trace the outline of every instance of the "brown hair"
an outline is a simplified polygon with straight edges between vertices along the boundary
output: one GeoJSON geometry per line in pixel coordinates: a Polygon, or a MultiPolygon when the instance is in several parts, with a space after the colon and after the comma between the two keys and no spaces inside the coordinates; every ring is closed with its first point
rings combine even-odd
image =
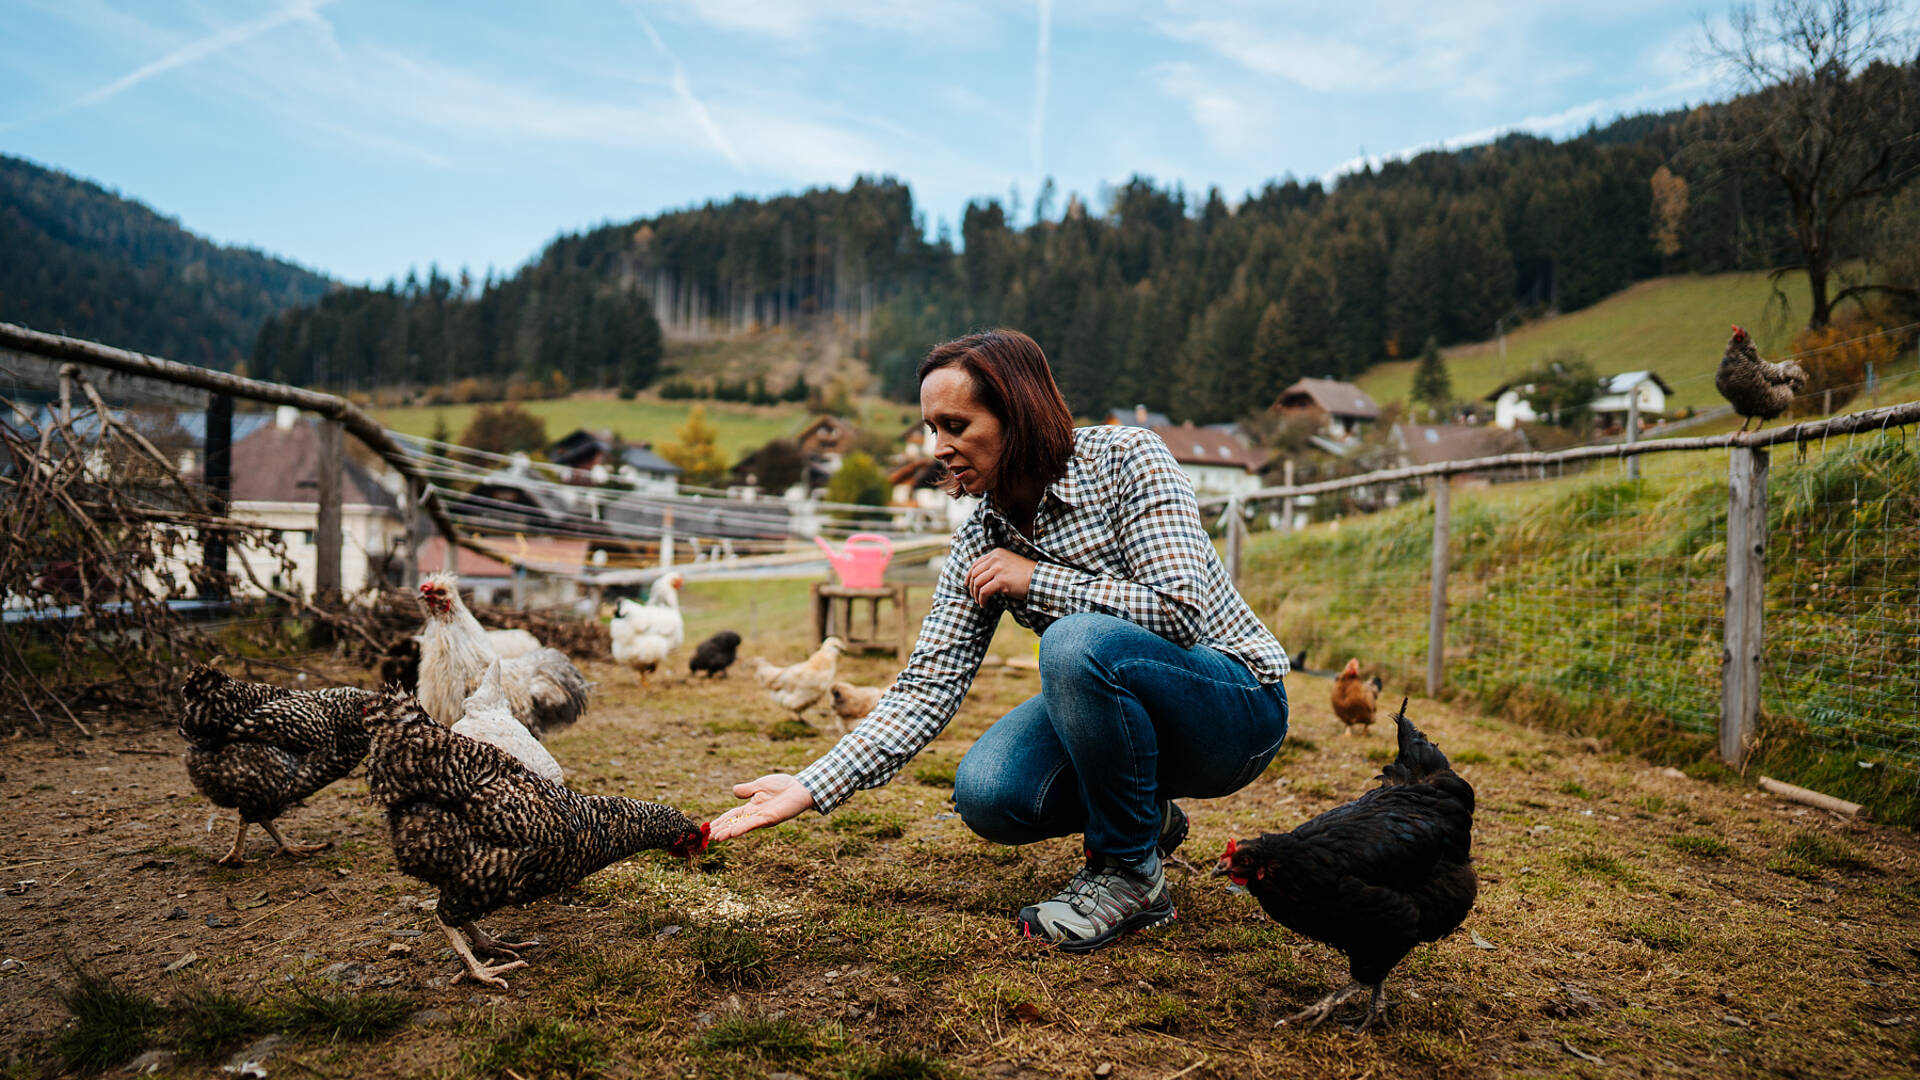
{"type": "MultiPolygon", "coordinates": [[[[1005,433],[1001,477],[1032,478],[1042,487],[1065,475],[1073,443],[1071,414],[1053,378],[1043,350],[1030,336],[1016,330],[994,328],[935,345],[918,366],[916,380],[922,383],[933,371],[955,365],[969,375],[976,398],[1002,423],[1005,433]]],[[[945,486],[951,495],[960,493],[949,475],[945,486]]]]}

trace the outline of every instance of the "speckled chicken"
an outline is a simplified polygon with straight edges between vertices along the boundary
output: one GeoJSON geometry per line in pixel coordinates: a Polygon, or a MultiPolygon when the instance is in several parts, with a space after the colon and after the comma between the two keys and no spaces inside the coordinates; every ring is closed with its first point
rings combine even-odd
{"type": "Polygon", "coordinates": [[[1795,396],[1805,388],[1808,376],[1801,366],[1791,361],[1772,363],[1762,359],[1748,333],[1736,324],[1715,375],[1715,386],[1743,419],[1741,431],[1745,431],[1748,422],[1758,419],[1761,423],[1778,416],[1789,408],[1795,396]]]}
{"type": "Polygon", "coordinates": [[[737,651],[742,639],[737,633],[727,630],[718,632],[700,643],[689,663],[690,674],[705,673],[707,677],[724,676],[737,658],[737,651]]]}
{"type": "MultiPolygon", "coordinates": [[[[421,600],[428,617],[422,630],[418,696],[430,715],[449,727],[462,718],[464,699],[477,688],[489,663],[499,657],[481,626],[459,596],[457,577],[449,572],[431,575],[420,587],[421,600]]],[[[539,738],[559,727],[570,725],[587,710],[592,685],[564,654],[551,648],[541,648],[513,659],[501,659],[500,685],[514,716],[539,738]]]]}
{"type": "Polygon", "coordinates": [[[370,743],[360,713],[378,695],[349,687],[304,691],[239,680],[207,665],[195,665],[181,688],[182,708],[177,729],[188,744],[184,760],[191,783],[216,806],[238,810],[240,820],[231,848],[218,862],[228,865],[244,864],[244,842],[250,824],[261,824],[286,856],[305,856],[326,849],[331,843],[291,844],[278,830],[273,821],[304,799],[348,774],[366,755],[370,743]]]}
{"type": "Polygon", "coordinates": [[[1352,974],[1349,983],[1282,1022],[1318,1026],[1337,1006],[1370,990],[1371,1004],[1361,1029],[1385,1019],[1384,979],[1416,944],[1438,940],[1458,927],[1470,912],[1478,891],[1470,854],[1474,793],[1471,785],[1452,771],[1446,757],[1406,718],[1404,702],[1395,717],[1399,743],[1397,759],[1382,769],[1382,785],[1283,834],[1268,834],[1244,843],[1230,842],[1215,870],[1247,888],[1272,918],[1298,933],[1346,952],[1352,974]]]}
{"type": "Polygon", "coordinates": [[[705,847],[708,829],[672,807],[619,797],[582,795],[538,777],[501,749],[454,733],[434,722],[414,697],[388,692],[374,701],[364,717],[373,742],[368,758],[369,792],[386,810],[398,869],[440,889],[435,916],[466,969],[462,974],[490,986],[506,988],[502,974],[526,965],[515,952],[531,943],[497,941],[478,927],[476,920],[507,905],[523,904],[567,888],[598,870],[644,849],[665,849],[690,859],[705,847]],[[488,967],[475,953],[507,957],[511,962],[488,967]]]}

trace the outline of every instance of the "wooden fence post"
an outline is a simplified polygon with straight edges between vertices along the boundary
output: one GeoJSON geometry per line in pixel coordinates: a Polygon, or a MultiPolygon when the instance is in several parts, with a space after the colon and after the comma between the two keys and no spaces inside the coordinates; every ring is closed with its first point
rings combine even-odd
{"type": "MultiPolygon", "coordinates": [[[[1281,508],[1281,528],[1283,532],[1291,532],[1294,527],[1294,496],[1288,495],[1282,499],[1281,508]]],[[[1283,461],[1283,484],[1290,487],[1294,484],[1294,461],[1289,458],[1283,461]]]]}
{"type": "MultiPolygon", "coordinates": [[[[1640,383],[1628,390],[1628,409],[1624,437],[1625,444],[1630,446],[1637,443],[1640,429],[1639,394],[1640,383]]],[[[1627,459],[1629,478],[1636,480],[1640,478],[1641,465],[1639,456],[1635,455],[1627,459]]]]}
{"type": "Polygon", "coordinates": [[[1230,581],[1237,589],[1241,583],[1241,565],[1245,532],[1245,527],[1240,510],[1240,502],[1236,499],[1229,499],[1226,506],[1226,526],[1225,530],[1226,570],[1230,581]]]}
{"type": "MultiPolygon", "coordinates": [[[[417,479],[407,478],[405,484],[405,502],[403,514],[405,537],[403,552],[403,587],[410,591],[417,589],[420,583],[420,546],[422,535],[419,517],[424,485],[417,479]]],[[[453,569],[455,553],[449,545],[447,553],[447,569],[453,569]]]]}
{"type": "Polygon", "coordinates": [[[315,598],[323,602],[337,601],[342,590],[342,565],[343,531],[342,524],[343,428],[338,421],[322,417],[318,422],[318,450],[316,466],[317,493],[315,598]]]}
{"type": "Polygon", "coordinates": [[[1765,449],[1737,446],[1731,449],[1727,543],[1727,581],[1725,607],[1722,706],[1719,747],[1723,761],[1736,768],[1742,767],[1751,744],[1759,710],[1762,653],[1769,454],[1765,449]]]}
{"type": "Polygon", "coordinates": [[[1430,640],[1427,670],[1427,693],[1429,697],[1437,695],[1443,682],[1444,670],[1444,641],[1446,616],[1447,580],[1450,558],[1450,479],[1446,474],[1433,477],[1434,524],[1431,581],[1429,631],[1430,640]]]}
{"type": "MultiPolygon", "coordinates": [[[[230,511],[232,422],[234,403],[230,395],[216,393],[209,396],[204,437],[203,478],[208,491],[209,508],[215,516],[225,518],[230,511]]],[[[225,529],[210,527],[201,530],[202,561],[212,583],[207,594],[208,599],[228,599],[229,546],[225,529]]]]}

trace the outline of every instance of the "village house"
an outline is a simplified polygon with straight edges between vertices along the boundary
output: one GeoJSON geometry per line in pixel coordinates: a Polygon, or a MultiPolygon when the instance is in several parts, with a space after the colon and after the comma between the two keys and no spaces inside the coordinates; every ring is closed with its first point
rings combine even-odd
{"type": "MultiPolygon", "coordinates": [[[[1417,466],[1449,461],[1461,461],[1527,451],[1532,448],[1523,432],[1482,425],[1440,424],[1427,425],[1405,423],[1394,425],[1388,436],[1398,451],[1400,466],[1417,466]]],[[[1516,468],[1457,474],[1454,479],[1456,486],[1488,483],[1494,480],[1520,479],[1524,471],[1516,468]]]]}
{"type": "MultiPolygon", "coordinates": [[[[1656,372],[1641,370],[1600,377],[1599,394],[1588,406],[1600,430],[1623,430],[1631,395],[1637,395],[1642,423],[1665,415],[1667,397],[1673,390],[1656,372]]],[[[1520,423],[1537,423],[1542,419],[1526,399],[1536,389],[1532,383],[1508,383],[1497,388],[1484,397],[1494,406],[1493,426],[1510,430],[1520,423]]]]}
{"type": "Polygon", "coordinates": [[[1167,445],[1175,459],[1189,476],[1198,495],[1240,495],[1260,487],[1259,468],[1264,458],[1224,427],[1188,425],[1164,425],[1151,428],[1167,445]]]}
{"type": "Polygon", "coordinates": [[[1365,426],[1378,422],[1381,416],[1381,408],[1366,393],[1353,384],[1326,379],[1302,378],[1282,392],[1272,407],[1288,417],[1305,414],[1319,417],[1322,435],[1342,444],[1357,439],[1365,426]]]}
{"type": "MultiPolygon", "coordinates": [[[[279,562],[264,551],[241,544],[233,550],[231,558],[245,561],[263,583],[281,590],[296,587],[311,595],[316,587],[320,439],[316,423],[301,418],[297,409],[281,407],[271,422],[234,441],[231,450],[231,514],[237,519],[272,528],[280,533],[292,566],[292,580],[286,580],[279,562]]],[[[341,586],[347,594],[385,583],[388,567],[395,564],[404,545],[406,532],[397,497],[365,466],[346,453],[340,459],[342,504],[341,586]]],[[[241,593],[253,591],[242,573],[241,593]]]]}

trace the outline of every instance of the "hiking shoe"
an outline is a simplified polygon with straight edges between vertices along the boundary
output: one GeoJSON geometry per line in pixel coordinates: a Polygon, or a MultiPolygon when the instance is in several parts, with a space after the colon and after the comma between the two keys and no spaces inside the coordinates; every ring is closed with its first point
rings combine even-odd
{"type": "Polygon", "coordinates": [[[1126,934],[1158,925],[1174,918],[1176,912],[1161,869],[1156,865],[1149,877],[1106,857],[1090,855],[1087,864],[1053,899],[1021,909],[1017,921],[1024,937],[1049,941],[1068,952],[1088,952],[1112,943],[1126,934]]]}
{"type": "Polygon", "coordinates": [[[1157,852],[1162,859],[1169,858],[1188,836],[1189,825],[1187,817],[1174,801],[1168,800],[1162,804],[1162,814],[1163,822],[1160,837],[1156,844],[1157,852]]]}

